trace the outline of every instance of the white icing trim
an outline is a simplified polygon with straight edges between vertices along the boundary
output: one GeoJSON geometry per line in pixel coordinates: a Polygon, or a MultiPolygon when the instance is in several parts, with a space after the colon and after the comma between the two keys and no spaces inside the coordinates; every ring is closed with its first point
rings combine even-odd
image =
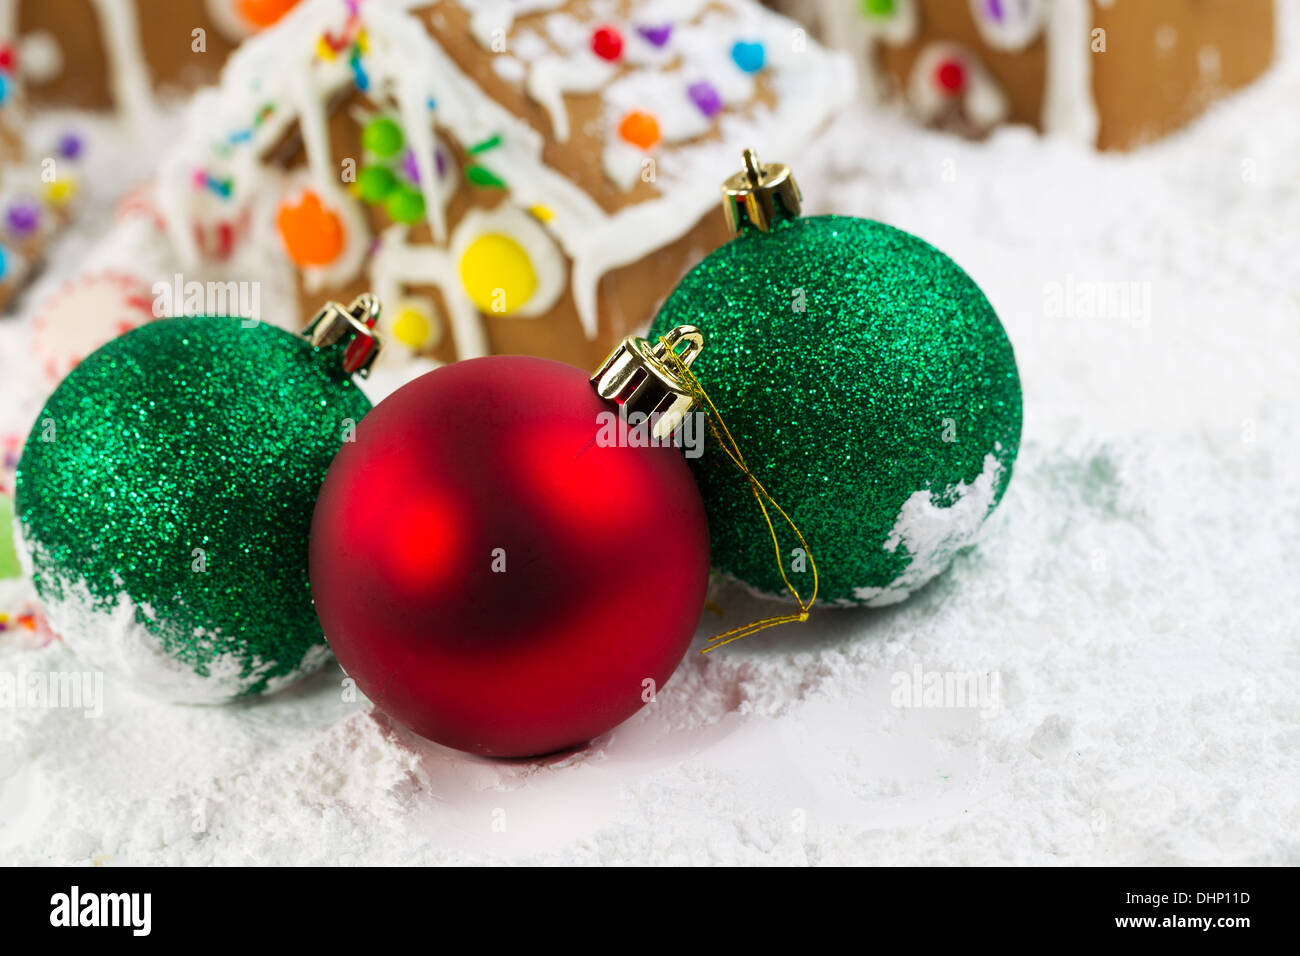
{"type": "Polygon", "coordinates": [[[109,72],[109,81],[116,103],[130,122],[138,124],[146,121],[153,107],[152,85],[139,32],[139,25],[135,5],[121,0],[90,0],[97,14],[109,72]]]}
{"type": "Polygon", "coordinates": [[[457,355],[461,358],[473,358],[489,354],[487,339],[480,314],[463,289],[456,264],[446,249],[430,245],[411,245],[406,242],[407,228],[395,224],[381,234],[379,246],[372,259],[371,273],[376,294],[384,302],[396,302],[404,297],[403,287],[407,285],[432,285],[440,291],[456,346],[457,355]]]}
{"type": "Polygon", "coordinates": [[[1092,89],[1091,38],[1092,20],[1089,0],[1054,0],[1050,7],[1047,28],[1047,70],[1040,123],[1045,132],[1064,136],[1090,146],[1096,143],[1099,126],[1099,116],[1092,89]]]}
{"type": "Polygon", "coordinates": [[[567,142],[570,134],[567,106],[564,101],[565,93],[592,93],[602,88],[615,73],[614,66],[592,55],[575,60],[556,56],[545,56],[532,63],[528,69],[526,88],[528,95],[546,110],[551,121],[553,134],[557,142],[567,142]]]}
{"type": "Polygon", "coordinates": [[[525,14],[550,10],[562,5],[565,0],[458,0],[471,14],[470,32],[481,45],[491,49],[494,31],[501,31],[502,36],[508,35],[512,28],[516,17],[525,14]]]}

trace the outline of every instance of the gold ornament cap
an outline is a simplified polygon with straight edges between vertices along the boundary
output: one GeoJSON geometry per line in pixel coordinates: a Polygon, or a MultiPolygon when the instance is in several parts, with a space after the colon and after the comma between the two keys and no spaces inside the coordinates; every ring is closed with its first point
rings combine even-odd
{"type": "Polygon", "coordinates": [[[379,299],[371,293],[362,293],[347,308],[334,301],[325,304],[322,308],[300,333],[316,349],[333,346],[351,335],[343,353],[343,371],[348,374],[356,374],[362,378],[367,377],[382,346],[382,341],[374,332],[382,309],[379,299]]]}
{"type": "Polygon", "coordinates": [[[665,439],[676,429],[692,406],[694,398],[688,387],[666,362],[665,353],[670,348],[688,368],[704,348],[704,335],[694,326],[678,326],[663,336],[663,341],[653,344],[644,338],[629,336],[614,348],[589,379],[600,397],[618,404],[626,415],[639,412],[647,416],[655,439],[665,439]]]}
{"type": "Polygon", "coordinates": [[[746,223],[764,232],[769,231],[775,222],[785,218],[797,218],[801,213],[802,195],[790,167],[783,164],[761,164],[754,150],[746,149],[743,153],[744,169],[727,179],[723,184],[724,210],[729,227],[733,233],[740,233],[746,223]]]}

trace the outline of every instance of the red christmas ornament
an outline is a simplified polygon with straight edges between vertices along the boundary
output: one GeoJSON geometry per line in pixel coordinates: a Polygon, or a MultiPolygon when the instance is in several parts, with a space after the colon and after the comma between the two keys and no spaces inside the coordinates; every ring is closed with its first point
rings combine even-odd
{"type": "MultiPolygon", "coordinates": [[[[542,754],[584,743],[634,714],[669,679],[692,639],[705,600],[710,542],[702,500],[680,449],[667,444],[639,447],[609,442],[620,399],[628,411],[671,409],[660,423],[666,429],[690,406],[690,398],[642,340],[628,339],[593,377],[572,366],[539,358],[504,356],[461,361],[426,374],[385,399],[363,420],[328,472],[316,507],[309,554],[312,590],[325,634],[342,667],[379,709],[422,736],[461,750],[502,757],[542,754]]],[[[691,348],[681,356],[697,354],[703,339],[694,329],[683,329],[691,348]]]]}
{"type": "Polygon", "coordinates": [[[603,26],[593,32],[591,46],[594,53],[598,56],[608,61],[615,61],[620,58],[623,48],[623,39],[619,31],[611,26],[603,26]]]}
{"type": "Polygon", "coordinates": [[[966,69],[958,60],[949,59],[941,62],[937,67],[934,74],[935,81],[940,90],[949,95],[955,95],[963,89],[966,83],[966,69]]]}

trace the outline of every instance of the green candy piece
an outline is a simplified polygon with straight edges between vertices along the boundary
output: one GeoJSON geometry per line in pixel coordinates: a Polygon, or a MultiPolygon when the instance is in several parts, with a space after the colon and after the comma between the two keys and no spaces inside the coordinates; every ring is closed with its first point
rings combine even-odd
{"type": "Polygon", "coordinates": [[[364,201],[371,203],[378,203],[384,200],[397,185],[397,181],[392,171],[385,167],[372,165],[363,168],[358,176],[357,183],[359,194],[364,201]]]}
{"type": "Polygon", "coordinates": [[[367,124],[363,131],[362,140],[364,148],[369,152],[382,158],[390,158],[397,155],[404,146],[404,135],[398,123],[387,117],[378,117],[367,124]]]}
{"type": "Polygon", "coordinates": [[[421,192],[408,186],[398,185],[389,192],[384,201],[387,214],[392,220],[409,225],[419,221],[425,214],[425,201],[421,192]]]}
{"type": "Polygon", "coordinates": [[[870,17],[882,18],[892,16],[896,7],[895,0],[860,0],[860,7],[864,15],[870,17]]]}
{"type": "Polygon", "coordinates": [[[481,165],[474,165],[465,170],[466,178],[471,184],[485,188],[504,189],[505,185],[504,181],[494,173],[481,165]]]}

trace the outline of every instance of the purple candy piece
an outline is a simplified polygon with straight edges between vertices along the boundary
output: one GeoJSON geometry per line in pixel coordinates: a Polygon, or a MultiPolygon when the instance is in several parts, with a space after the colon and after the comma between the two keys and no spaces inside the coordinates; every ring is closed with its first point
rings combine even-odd
{"type": "Polygon", "coordinates": [[[690,85],[687,92],[689,97],[705,116],[711,119],[721,111],[723,106],[721,97],[717,89],[709,81],[700,81],[690,85]]]}
{"type": "Polygon", "coordinates": [[[672,23],[652,26],[637,26],[637,32],[646,40],[657,48],[662,48],[669,42],[673,29],[672,23]]]}
{"type": "MultiPolygon", "coordinates": [[[[405,154],[402,161],[402,171],[411,183],[418,185],[420,181],[419,170],[415,155],[413,151],[408,150],[405,154]]],[[[445,179],[447,162],[442,150],[437,150],[434,157],[436,174],[439,179],[445,179]]]]}
{"type": "Polygon", "coordinates": [[[1004,18],[1004,12],[1001,0],[987,0],[986,5],[986,9],[989,16],[994,20],[1000,23],[1004,18]]]}
{"type": "Polygon", "coordinates": [[[61,137],[57,146],[57,152],[63,158],[74,160],[80,156],[83,150],[84,146],[82,138],[77,133],[68,133],[61,137]]]}
{"type": "Polygon", "coordinates": [[[419,169],[415,154],[413,151],[408,150],[405,154],[402,161],[402,169],[407,178],[413,183],[419,184],[419,169]]]}
{"type": "Polygon", "coordinates": [[[38,205],[28,200],[18,200],[7,209],[6,218],[7,224],[12,233],[22,236],[29,234],[38,227],[40,219],[40,209],[38,205]]]}

